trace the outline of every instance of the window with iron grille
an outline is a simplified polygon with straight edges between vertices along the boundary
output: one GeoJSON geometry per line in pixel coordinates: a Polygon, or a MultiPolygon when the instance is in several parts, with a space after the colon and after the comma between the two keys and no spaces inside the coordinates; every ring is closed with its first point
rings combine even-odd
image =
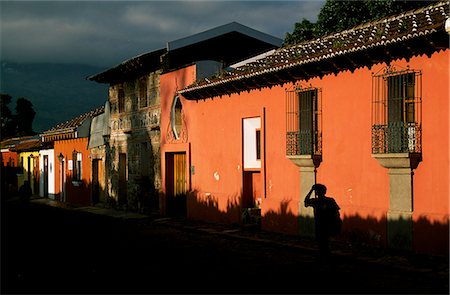
{"type": "Polygon", "coordinates": [[[146,77],[139,79],[139,104],[140,108],[144,108],[147,107],[147,84],[146,77]]]}
{"type": "Polygon", "coordinates": [[[75,151],[72,152],[73,166],[73,172],[72,181],[81,181],[82,179],[82,153],[79,153],[75,151]]]}
{"type": "Polygon", "coordinates": [[[118,112],[121,113],[125,112],[125,94],[123,89],[119,89],[118,92],[118,112]]]}
{"type": "Polygon", "coordinates": [[[286,90],[286,133],[286,153],[288,156],[299,155],[321,155],[322,151],[321,112],[321,100],[320,98],[321,92],[318,88],[310,87],[304,88],[297,85],[294,89],[286,90]]]}
{"type": "Polygon", "coordinates": [[[392,66],[383,70],[381,74],[373,74],[372,120],[372,154],[393,153],[421,153],[421,133],[422,129],[421,114],[421,72],[408,69],[398,70],[392,66]]]}
{"type": "Polygon", "coordinates": [[[150,78],[148,80],[148,104],[149,106],[153,106],[157,104],[159,104],[159,75],[155,74],[151,74],[150,78]]]}
{"type": "Polygon", "coordinates": [[[255,134],[256,136],[255,140],[256,148],[256,160],[261,160],[261,129],[257,128],[259,129],[254,130],[256,131],[255,134]]]}

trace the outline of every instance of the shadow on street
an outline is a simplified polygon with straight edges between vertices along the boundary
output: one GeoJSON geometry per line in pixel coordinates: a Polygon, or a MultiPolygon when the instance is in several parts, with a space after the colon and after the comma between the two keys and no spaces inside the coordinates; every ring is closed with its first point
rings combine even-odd
{"type": "Polygon", "coordinates": [[[12,201],[2,205],[2,277],[2,293],[109,293],[148,293],[249,293],[253,294],[272,293],[322,293],[334,294],[341,293],[378,294],[383,293],[448,294],[448,279],[430,274],[411,271],[402,271],[382,265],[366,263],[336,255],[330,263],[320,263],[314,252],[236,239],[228,239],[222,236],[184,230],[149,220],[128,220],[30,203],[26,207],[12,201]]]}

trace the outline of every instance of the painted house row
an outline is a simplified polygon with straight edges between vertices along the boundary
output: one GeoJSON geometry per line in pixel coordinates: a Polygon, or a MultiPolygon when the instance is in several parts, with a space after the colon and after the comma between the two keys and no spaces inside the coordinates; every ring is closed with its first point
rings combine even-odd
{"type": "Polygon", "coordinates": [[[89,77],[93,81],[110,84],[109,99],[111,106],[110,171],[110,196],[119,202],[138,205],[143,183],[151,187],[151,195],[159,193],[158,208],[165,214],[185,214],[188,218],[227,223],[259,222],[264,230],[311,236],[313,232],[312,211],[304,207],[303,200],[312,185],[317,182],[324,183],[341,208],[344,221],[344,232],[341,238],[351,242],[448,255],[449,205],[449,33],[449,1],[444,1],[416,10],[389,17],[321,38],[286,47],[267,46],[269,37],[248,30],[229,36],[238,24],[232,24],[169,43],[166,49],[141,55],[105,72],[89,77]],[[243,34],[267,41],[265,47],[241,56],[230,56],[255,47],[255,38],[249,44],[239,39],[243,34]]]}
{"type": "Polygon", "coordinates": [[[41,134],[34,136],[9,139],[2,141],[2,195],[9,196],[14,196],[25,181],[29,182],[33,195],[46,197],[79,206],[91,205],[103,201],[104,191],[99,179],[104,179],[103,175],[99,178],[95,169],[99,152],[105,145],[104,137],[106,139],[108,130],[103,123],[103,119],[108,113],[103,106],[57,125],[41,134]]]}
{"type": "Polygon", "coordinates": [[[105,106],[57,126],[41,134],[39,143],[47,145],[23,159],[37,159],[30,166],[36,167],[40,195],[79,205],[105,203],[132,210],[157,210],[166,215],[181,214],[191,219],[238,224],[256,222],[265,230],[307,236],[313,236],[312,210],[303,206],[304,197],[315,182],[324,183],[328,188],[327,195],[334,197],[339,204],[344,221],[342,238],[350,242],[448,255],[449,221],[449,56],[449,2],[444,0],[423,8],[358,26],[349,30],[287,47],[281,47],[281,40],[237,23],[232,23],[167,43],[167,47],[134,57],[104,72],[88,77],[91,81],[109,84],[109,95],[105,106]]]}
{"type": "Polygon", "coordinates": [[[25,180],[30,180],[33,194],[79,206],[104,203],[117,208],[143,211],[163,209],[166,201],[160,202],[161,181],[160,138],[160,74],[196,62],[199,68],[195,78],[199,79],[217,73],[230,64],[281,46],[282,40],[255,30],[237,23],[231,23],[185,38],[169,42],[165,48],[146,53],[126,61],[114,68],[88,78],[103,83],[110,83],[109,98],[106,105],[59,124],[35,137],[11,139],[2,142],[2,163],[15,168],[7,185],[9,192],[16,193],[25,180]]]}
{"type": "MultiPolygon", "coordinates": [[[[102,124],[100,127],[97,122],[102,120],[107,113],[108,104],[102,106],[57,125],[41,134],[42,144],[51,143],[51,148],[43,149],[40,151],[41,173],[41,182],[40,196],[52,198],[57,200],[75,205],[91,205],[100,202],[100,196],[103,196],[104,187],[98,187],[98,176],[97,172],[94,168],[98,163],[96,162],[95,151],[100,147],[99,143],[92,144],[93,139],[97,138],[99,132],[104,132],[107,138],[107,131],[102,124]]],[[[104,179],[103,175],[99,178],[104,179]]]]}
{"type": "Polygon", "coordinates": [[[8,197],[17,194],[19,188],[27,181],[31,188],[33,194],[39,194],[39,151],[42,146],[39,136],[26,136],[24,137],[7,139],[1,142],[2,168],[2,196],[8,197]]]}

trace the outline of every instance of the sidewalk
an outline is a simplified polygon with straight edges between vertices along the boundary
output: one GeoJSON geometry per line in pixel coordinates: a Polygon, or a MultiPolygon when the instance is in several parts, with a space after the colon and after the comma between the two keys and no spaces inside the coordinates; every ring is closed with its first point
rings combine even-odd
{"type": "MultiPolygon", "coordinates": [[[[276,247],[286,247],[309,252],[313,255],[318,252],[314,240],[292,235],[268,232],[249,227],[189,220],[179,217],[162,217],[156,214],[146,215],[133,212],[116,210],[111,208],[103,208],[94,206],[80,207],[71,207],[61,202],[44,198],[32,198],[31,203],[44,205],[111,217],[126,220],[131,220],[143,222],[156,223],[161,225],[209,235],[218,235],[225,238],[240,239],[253,242],[267,244],[276,247]]],[[[449,277],[449,261],[448,257],[438,257],[390,250],[386,249],[360,246],[356,247],[343,242],[334,241],[330,241],[330,248],[333,254],[341,258],[367,263],[371,263],[399,269],[447,278],[449,277]]]]}

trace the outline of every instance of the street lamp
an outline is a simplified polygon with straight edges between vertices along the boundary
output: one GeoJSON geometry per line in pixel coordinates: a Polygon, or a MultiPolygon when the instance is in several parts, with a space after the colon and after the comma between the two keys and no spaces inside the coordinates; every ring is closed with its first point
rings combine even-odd
{"type": "Polygon", "coordinates": [[[58,159],[61,163],[64,159],[64,157],[62,153],[61,152],[58,156],[58,159]]]}

